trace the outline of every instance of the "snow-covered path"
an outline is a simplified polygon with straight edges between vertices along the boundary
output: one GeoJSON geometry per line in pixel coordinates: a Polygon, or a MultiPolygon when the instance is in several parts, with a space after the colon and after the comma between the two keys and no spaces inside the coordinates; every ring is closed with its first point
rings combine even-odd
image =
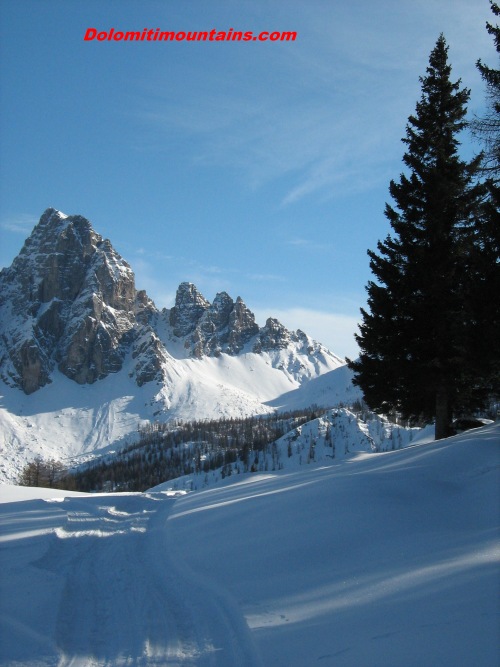
{"type": "MultiPolygon", "coordinates": [[[[31,511],[24,512],[27,532],[33,539],[37,514],[45,513],[45,522],[53,522],[51,533],[42,528],[37,540],[29,540],[31,553],[23,554],[30,561],[34,549],[41,550],[45,541],[45,554],[24,566],[31,587],[36,591],[34,608],[19,608],[16,614],[3,614],[2,626],[8,629],[0,650],[0,664],[56,665],[64,667],[159,665],[173,667],[227,665],[255,666],[259,664],[246,623],[229,599],[198,580],[186,575],[170,556],[167,519],[175,499],[159,493],[73,498],[54,503],[49,519],[42,501],[31,501],[31,511]],[[39,628],[44,631],[33,641],[31,628],[39,628]]],[[[13,503],[11,519],[4,514],[2,535],[3,559],[15,558],[22,554],[23,532],[17,514],[21,508],[19,503],[13,503]],[[17,533],[9,532],[15,523],[17,533]]]]}

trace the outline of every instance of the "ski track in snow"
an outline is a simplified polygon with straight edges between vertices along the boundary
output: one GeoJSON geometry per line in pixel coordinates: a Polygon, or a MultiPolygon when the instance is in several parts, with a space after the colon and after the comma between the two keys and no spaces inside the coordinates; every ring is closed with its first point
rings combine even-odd
{"type": "Polygon", "coordinates": [[[0,665],[55,665],[59,667],[152,666],[179,667],[253,667],[260,664],[248,627],[236,605],[226,596],[174,561],[170,556],[169,534],[167,520],[176,498],[160,493],[68,498],[54,505],[64,511],[62,523],[46,536],[49,546],[44,555],[33,563],[38,570],[56,578],[58,586],[51,586],[51,605],[56,605],[54,633],[55,643],[46,655],[23,655],[19,661],[8,655],[9,648],[0,649],[0,665]]]}

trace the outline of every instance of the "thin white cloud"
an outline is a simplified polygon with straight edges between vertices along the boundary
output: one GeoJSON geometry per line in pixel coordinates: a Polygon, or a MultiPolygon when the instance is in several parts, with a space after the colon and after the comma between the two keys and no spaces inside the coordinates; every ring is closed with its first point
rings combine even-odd
{"type": "Polygon", "coordinates": [[[319,242],[315,240],[300,237],[296,237],[291,239],[286,239],[285,244],[293,247],[297,249],[307,251],[322,252],[326,252],[330,253],[333,249],[333,244],[322,241],[319,242]]]}
{"type": "MultiPolygon", "coordinates": [[[[233,50],[234,62],[228,65],[226,78],[220,79],[220,70],[204,72],[203,78],[174,98],[155,81],[147,92],[142,119],[152,131],[151,139],[155,146],[175,142],[179,135],[193,139],[185,155],[194,165],[230,167],[237,170],[252,189],[286,177],[277,190],[282,205],[288,206],[310,196],[322,198],[365,191],[394,176],[394,163],[400,164],[403,150],[400,142],[408,115],[413,113],[420,91],[419,76],[425,74],[429,53],[440,32],[449,28],[450,59],[458,76],[479,80],[474,64],[488,38],[483,26],[489,9],[483,13],[467,0],[417,0],[410,5],[392,0],[382,0],[378,3],[353,3],[347,8],[337,3],[286,3],[286,10],[272,6],[273,20],[294,26],[299,32],[299,40],[273,48],[271,62],[265,49],[252,51],[252,71],[241,51],[233,50]]],[[[267,14],[261,9],[261,21],[267,14]]]]}
{"type": "Polygon", "coordinates": [[[0,227],[5,231],[26,236],[31,233],[34,227],[38,222],[40,218],[29,214],[18,214],[18,215],[5,218],[5,219],[0,222],[0,227]]]}
{"type": "Polygon", "coordinates": [[[273,281],[274,282],[285,282],[286,278],[283,276],[274,274],[264,273],[253,273],[246,276],[249,279],[254,281],[265,282],[273,281]]]}

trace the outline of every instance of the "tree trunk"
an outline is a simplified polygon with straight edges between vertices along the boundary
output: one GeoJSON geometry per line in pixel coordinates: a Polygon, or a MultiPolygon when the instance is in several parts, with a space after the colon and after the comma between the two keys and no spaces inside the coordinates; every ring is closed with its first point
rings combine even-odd
{"type": "Polygon", "coordinates": [[[436,404],[435,427],[435,441],[450,436],[452,431],[451,426],[451,412],[449,402],[449,395],[448,388],[443,386],[438,388],[436,394],[436,404]]]}

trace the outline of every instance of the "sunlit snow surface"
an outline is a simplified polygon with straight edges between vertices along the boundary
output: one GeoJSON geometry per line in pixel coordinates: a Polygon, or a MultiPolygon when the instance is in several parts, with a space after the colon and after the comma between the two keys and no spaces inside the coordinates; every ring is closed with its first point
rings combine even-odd
{"type": "Polygon", "coordinates": [[[279,350],[272,359],[269,353],[255,354],[247,353],[234,357],[224,354],[217,358],[205,357],[201,360],[172,358],[166,369],[166,382],[161,385],[150,381],[139,389],[131,375],[134,360],[129,359],[121,371],[91,385],[78,385],[57,371],[53,372],[53,382],[29,396],[0,382],[0,483],[15,483],[23,467],[37,456],[47,459],[53,458],[66,464],[118,449],[136,439],[138,425],[144,421],[191,420],[200,419],[239,418],[312,405],[331,406],[340,403],[351,404],[361,393],[351,383],[351,373],[332,355],[318,368],[304,366],[300,372],[313,378],[301,383],[286,370],[278,368],[286,351],[279,350]],[[315,369],[320,375],[314,378],[315,369]]]}
{"type": "Polygon", "coordinates": [[[158,493],[86,496],[0,486],[0,581],[0,665],[115,665],[320,667],[439,667],[443,665],[497,667],[500,657],[499,617],[500,427],[496,424],[436,443],[416,444],[400,450],[375,454],[363,453],[344,460],[277,473],[233,476],[222,485],[191,493],[158,493]]]}

